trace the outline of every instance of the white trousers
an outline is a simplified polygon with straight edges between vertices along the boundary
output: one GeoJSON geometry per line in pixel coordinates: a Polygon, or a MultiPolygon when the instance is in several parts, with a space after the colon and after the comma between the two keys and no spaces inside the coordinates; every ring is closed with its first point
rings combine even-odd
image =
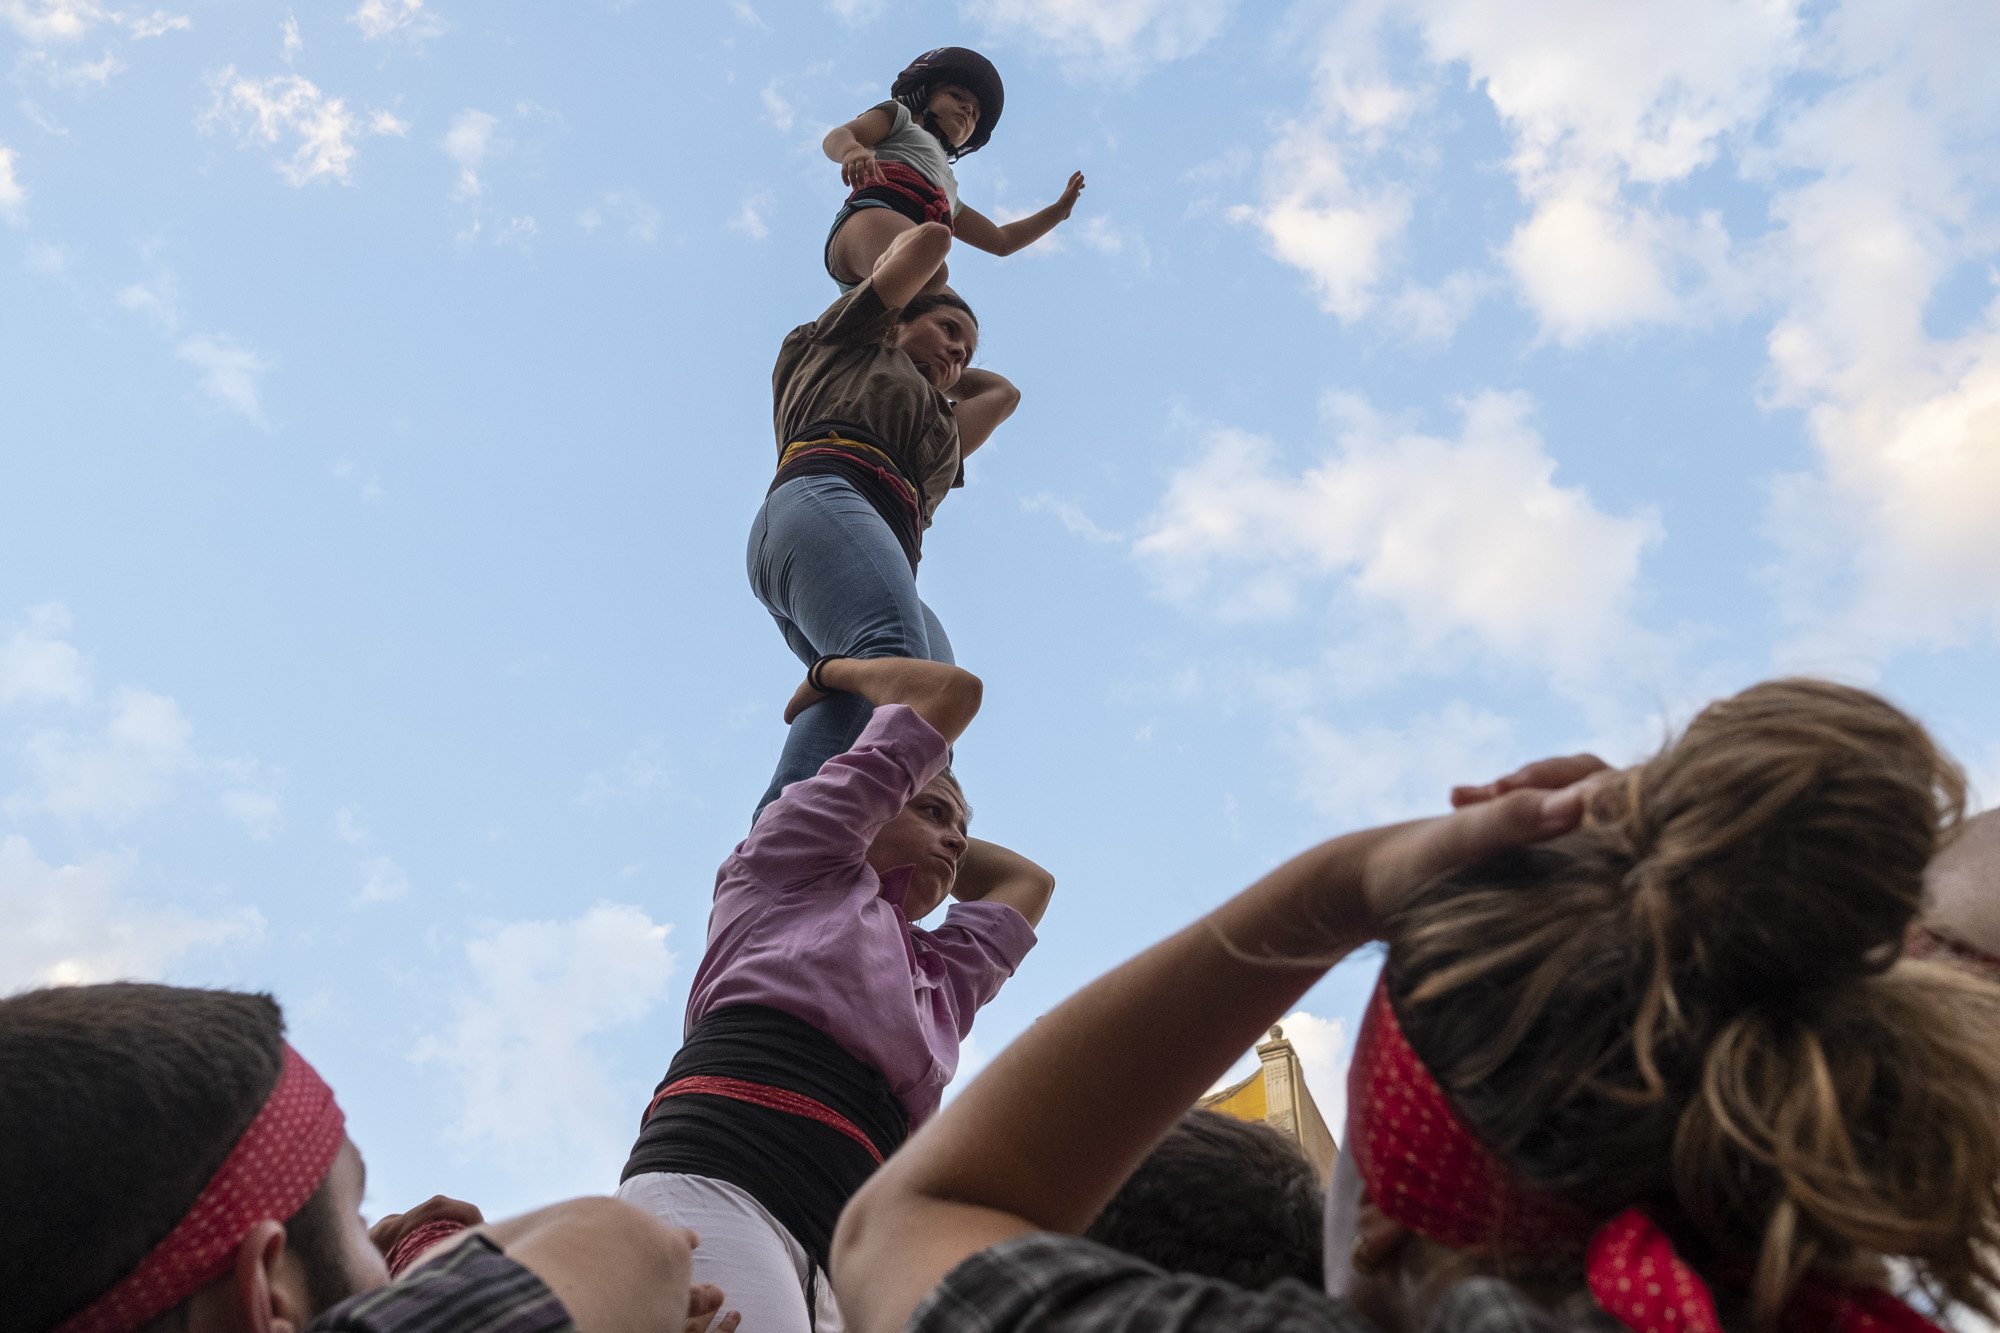
{"type": "Polygon", "coordinates": [[[701,1242],[693,1255],[692,1281],[716,1285],[725,1293],[724,1311],[740,1311],[742,1333],[841,1333],[843,1323],[827,1279],[788,1230],[750,1194],[735,1185],[698,1176],[658,1172],[635,1175],[620,1185],[617,1196],[672,1225],[697,1231],[701,1242]],[[809,1284],[814,1284],[814,1319],[808,1320],[806,1294],[809,1284]]]}

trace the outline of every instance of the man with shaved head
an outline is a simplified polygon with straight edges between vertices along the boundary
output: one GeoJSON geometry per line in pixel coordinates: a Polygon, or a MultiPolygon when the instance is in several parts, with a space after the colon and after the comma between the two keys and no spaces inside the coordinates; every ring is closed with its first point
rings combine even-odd
{"type": "Polygon", "coordinates": [[[284,1039],[281,1012],[269,995],[121,983],[34,990],[0,1000],[0,1327],[30,1333],[353,1333],[667,1333],[688,1323],[691,1237],[611,1198],[583,1199],[466,1232],[427,1255],[394,1284],[359,1214],[366,1172],[331,1089],[284,1039]]]}

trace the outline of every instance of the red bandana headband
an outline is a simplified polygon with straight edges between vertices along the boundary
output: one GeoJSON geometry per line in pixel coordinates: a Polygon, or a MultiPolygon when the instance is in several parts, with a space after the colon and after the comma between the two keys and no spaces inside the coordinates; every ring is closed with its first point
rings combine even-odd
{"type": "MultiPolygon", "coordinates": [[[[1473,1253],[1536,1255],[1584,1250],[1587,1283],[1601,1308],[1637,1333],[1724,1333],[1706,1280],[1678,1256],[1669,1238],[1637,1207],[1601,1223],[1573,1205],[1524,1181],[1484,1147],[1407,1042],[1382,984],[1378,983],[1358,1037],[1350,1074],[1346,1152],[1351,1154],[1370,1201],[1394,1222],[1441,1245],[1473,1253]]],[[[1809,1283],[1798,1292],[1785,1316],[1792,1333],[1942,1333],[1935,1325],[1886,1291],[1809,1283]]]]}
{"type": "Polygon", "coordinates": [[[302,1057],[287,1044],[281,1073],[270,1095],[181,1221],[124,1277],[54,1333],[131,1333],[175,1307],[228,1271],[240,1243],[253,1225],[267,1219],[288,1220],[309,1200],[327,1174],[344,1139],[344,1118],[328,1086],[302,1057]]]}

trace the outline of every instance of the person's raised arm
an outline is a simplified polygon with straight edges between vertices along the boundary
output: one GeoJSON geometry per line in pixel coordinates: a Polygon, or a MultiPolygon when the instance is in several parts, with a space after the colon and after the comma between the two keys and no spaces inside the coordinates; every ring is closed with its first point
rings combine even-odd
{"type": "Polygon", "coordinates": [[[1055,876],[1025,856],[991,841],[967,837],[967,849],[951,894],[960,901],[984,901],[1002,903],[1017,910],[1031,926],[1038,926],[1055,889],[1055,876]]]}
{"type": "Polygon", "coordinates": [[[961,206],[954,218],[953,225],[956,236],[973,247],[998,256],[1013,254],[1040,239],[1069,217],[1085,185],[1083,174],[1075,171],[1056,202],[1026,217],[1004,224],[996,224],[970,206],[961,206]]]}
{"type": "Polygon", "coordinates": [[[905,306],[925,289],[946,259],[952,243],[951,228],[943,223],[931,222],[921,224],[898,234],[876,263],[871,278],[872,287],[883,304],[893,311],[905,306]]]}
{"type": "Polygon", "coordinates": [[[784,714],[787,723],[831,690],[858,694],[876,707],[897,704],[907,705],[949,743],[961,736],[980,708],[984,688],[978,677],[956,666],[919,659],[890,657],[869,659],[836,657],[821,660],[796,691],[784,714]]]}
{"type": "Polygon", "coordinates": [[[1207,917],[1098,980],[1035,1024],[871,1179],[841,1216],[832,1256],[832,1279],[848,1327],[864,1333],[903,1328],[922,1299],[955,1265],[987,1246],[1034,1229],[1079,1233],[1180,1115],[1341,957],[1370,938],[1378,920],[1438,873],[1522,843],[1557,836],[1581,819],[1583,796],[1574,788],[1553,792],[1517,790],[1446,817],[1348,835],[1294,858],[1207,917]]]}
{"type": "Polygon", "coordinates": [[[1021,397],[1019,389],[1002,375],[986,369],[969,368],[962,371],[954,390],[954,415],[959,431],[961,457],[971,454],[988,440],[992,434],[1018,407],[1021,397]]]}
{"type": "Polygon", "coordinates": [[[830,160],[840,164],[843,182],[851,188],[884,183],[885,178],[873,147],[886,137],[893,125],[892,115],[880,107],[875,107],[850,121],[829,131],[823,140],[823,151],[830,160]]]}

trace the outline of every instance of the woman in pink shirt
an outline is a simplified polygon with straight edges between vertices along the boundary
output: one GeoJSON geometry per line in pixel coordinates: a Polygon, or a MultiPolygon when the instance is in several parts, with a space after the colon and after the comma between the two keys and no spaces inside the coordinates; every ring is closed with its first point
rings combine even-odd
{"type": "Polygon", "coordinates": [[[979,709],[981,682],[956,666],[904,658],[820,659],[787,710],[791,717],[830,691],[857,694],[875,708],[859,739],[810,778],[787,787],[718,871],[706,949],[692,986],[684,1039],[657,1091],[624,1170],[619,1196],[702,1236],[695,1279],[724,1285],[746,1328],[793,1331],[840,1326],[823,1274],[840,1208],[880,1162],[937,1109],[977,1010],[994,997],[1035,942],[1034,930],[1053,891],[1053,877],[1025,857],[966,834],[969,810],[947,766],[948,749],[979,709]],[[917,925],[948,897],[956,900],[933,929],[917,925]]]}

